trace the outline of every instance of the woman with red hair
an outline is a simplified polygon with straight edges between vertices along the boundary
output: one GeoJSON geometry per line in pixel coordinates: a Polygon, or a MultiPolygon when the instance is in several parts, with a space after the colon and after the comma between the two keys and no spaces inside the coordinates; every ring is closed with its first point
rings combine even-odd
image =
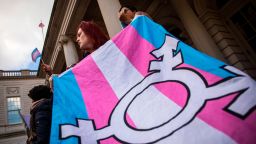
{"type": "Polygon", "coordinates": [[[86,21],[82,21],[79,26],[78,28],[77,35],[77,40],[76,40],[80,48],[84,53],[84,57],[89,54],[96,50],[97,49],[101,46],[106,42],[108,41],[108,39],[104,33],[101,30],[95,23],[86,21]]]}
{"type": "MultiPolygon", "coordinates": [[[[79,47],[83,53],[83,58],[84,58],[96,50],[106,42],[108,41],[108,38],[98,26],[98,25],[91,21],[83,21],[79,24],[77,32],[77,38],[76,40],[79,46],[79,47]]],[[[45,71],[50,77],[52,74],[52,70],[50,66],[46,64],[42,64],[43,71],[45,71]]],[[[73,63],[73,65],[66,67],[69,68],[75,65],[73,63]]]]}

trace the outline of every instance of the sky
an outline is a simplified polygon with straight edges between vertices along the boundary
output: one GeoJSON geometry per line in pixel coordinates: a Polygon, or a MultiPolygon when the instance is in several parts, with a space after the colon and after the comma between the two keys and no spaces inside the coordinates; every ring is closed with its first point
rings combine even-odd
{"type": "Polygon", "coordinates": [[[42,52],[44,40],[43,41],[42,29],[38,26],[42,19],[43,24],[45,25],[44,30],[44,35],[46,35],[48,25],[53,5],[54,0],[0,0],[0,70],[22,70],[26,69],[33,70],[38,70],[39,59],[34,63],[31,58],[31,52],[35,49],[33,48],[38,48],[40,52],[42,52]]]}

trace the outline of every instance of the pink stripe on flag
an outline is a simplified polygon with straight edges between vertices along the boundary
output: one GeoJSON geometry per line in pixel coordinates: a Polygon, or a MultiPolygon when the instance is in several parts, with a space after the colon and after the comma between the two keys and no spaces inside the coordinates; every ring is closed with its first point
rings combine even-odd
{"type": "Polygon", "coordinates": [[[120,32],[121,33],[112,39],[112,40],[117,46],[125,55],[138,70],[144,76],[148,74],[148,70],[147,68],[149,64],[149,60],[154,60],[154,58],[153,56],[149,54],[154,48],[155,47],[144,39],[141,38],[141,37],[133,27],[129,25],[124,30],[120,32]]]}
{"type": "Polygon", "coordinates": [[[37,48],[33,50],[35,51],[32,52],[32,60],[35,62],[37,58],[41,55],[38,49],[37,48]]]}
{"type": "MultiPolygon", "coordinates": [[[[255,136],[256,127],[255,122],[256,112],[253,113],[248,117],[244,120],[240,119],[233,115],[223,110],[225,106],[229,103],[234,99],[234,94],[221,99],[207,102],[206,106],[203,111],[196,117],[204,121],[213,127],[225,133],[231,137],[236,141],[240,143],[254,143],[256,135],[255,136]]],[[[121,34],[113,38],[113,41],[122,52],[143,76],[146,76],[148,73],[148,66],[150,61],[155,58],[149,54],[155,49],[153,45],[140,36],[134,27],[129,26],[121,32],[121,34]]],[[[171,99],[173,101],[182,107],[187,100],[187,93],[183,87],[179,84],[171,83],[169,84],[162,84],[156,85],[156,88],[171,99]],[[180,91],[176,90],[179,89],[180,91]]],[[[208,82],[210,84],[214,83],[222,79],[219,77],[191,66],[184,64],[182,66],[193,68],[202,74],[208,82]]]]}
{"type": "MultiPolygon", "coordinates": [[[[118,99],[114,92],[102,73],[99,69],[94,61],[91,56],[88,56],[88,57],[75,66],[72,70],[76,78],[76,80],[79,86],[83,96],[83,98],[88,115],[89,119],[90,119],[94,120],[97,129],[102,128],[108,125],[108,121],[111,113],[118,101],[118,99]]],[[[111,138],[107,139],[101,141],[101,143],[114,143],[112,144],[119,143],[115,139],[111,138]]],[[[133,126],[135,126],[131,119],[128,116],[128,122],[133,126]]]]}

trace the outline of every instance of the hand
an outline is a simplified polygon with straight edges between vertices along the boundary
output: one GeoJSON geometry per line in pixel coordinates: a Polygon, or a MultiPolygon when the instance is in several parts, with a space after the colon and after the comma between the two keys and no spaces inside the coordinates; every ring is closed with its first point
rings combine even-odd
{"type": "Polygon", "coordinates": [[[52,71],[51,67],[49,65],[45,64],[41,64],[41,66],[44,72],[48,74],[50,76],[51,76],[53,72],[52,71]]]}

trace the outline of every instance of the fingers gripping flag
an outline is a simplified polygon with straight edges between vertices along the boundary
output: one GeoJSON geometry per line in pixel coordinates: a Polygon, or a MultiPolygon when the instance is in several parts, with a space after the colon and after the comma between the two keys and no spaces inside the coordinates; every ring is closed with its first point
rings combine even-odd
{"type": "Polygon", "coordinates": [[[256,101],[256,82],[246,74],[233,67],[206,55],[196,50],[175,38],[163,28],[145,16],[140,16],[134,20],[131,24],[113,38],[74,67],[57,77],[54,77],[54,83],[53,112],[51,134],[51,143],[64,143],[62,144],[75,143],[89,144],[98,143],[109,144],[120,143],[165,143],[170,144],[185,143],[195,144],[202,143],[212,144],[221,143],[240,143],[249,144],[255,143],[256,131],[256,125],[255,121],[256,117],[255,109],[256,101]]]}

